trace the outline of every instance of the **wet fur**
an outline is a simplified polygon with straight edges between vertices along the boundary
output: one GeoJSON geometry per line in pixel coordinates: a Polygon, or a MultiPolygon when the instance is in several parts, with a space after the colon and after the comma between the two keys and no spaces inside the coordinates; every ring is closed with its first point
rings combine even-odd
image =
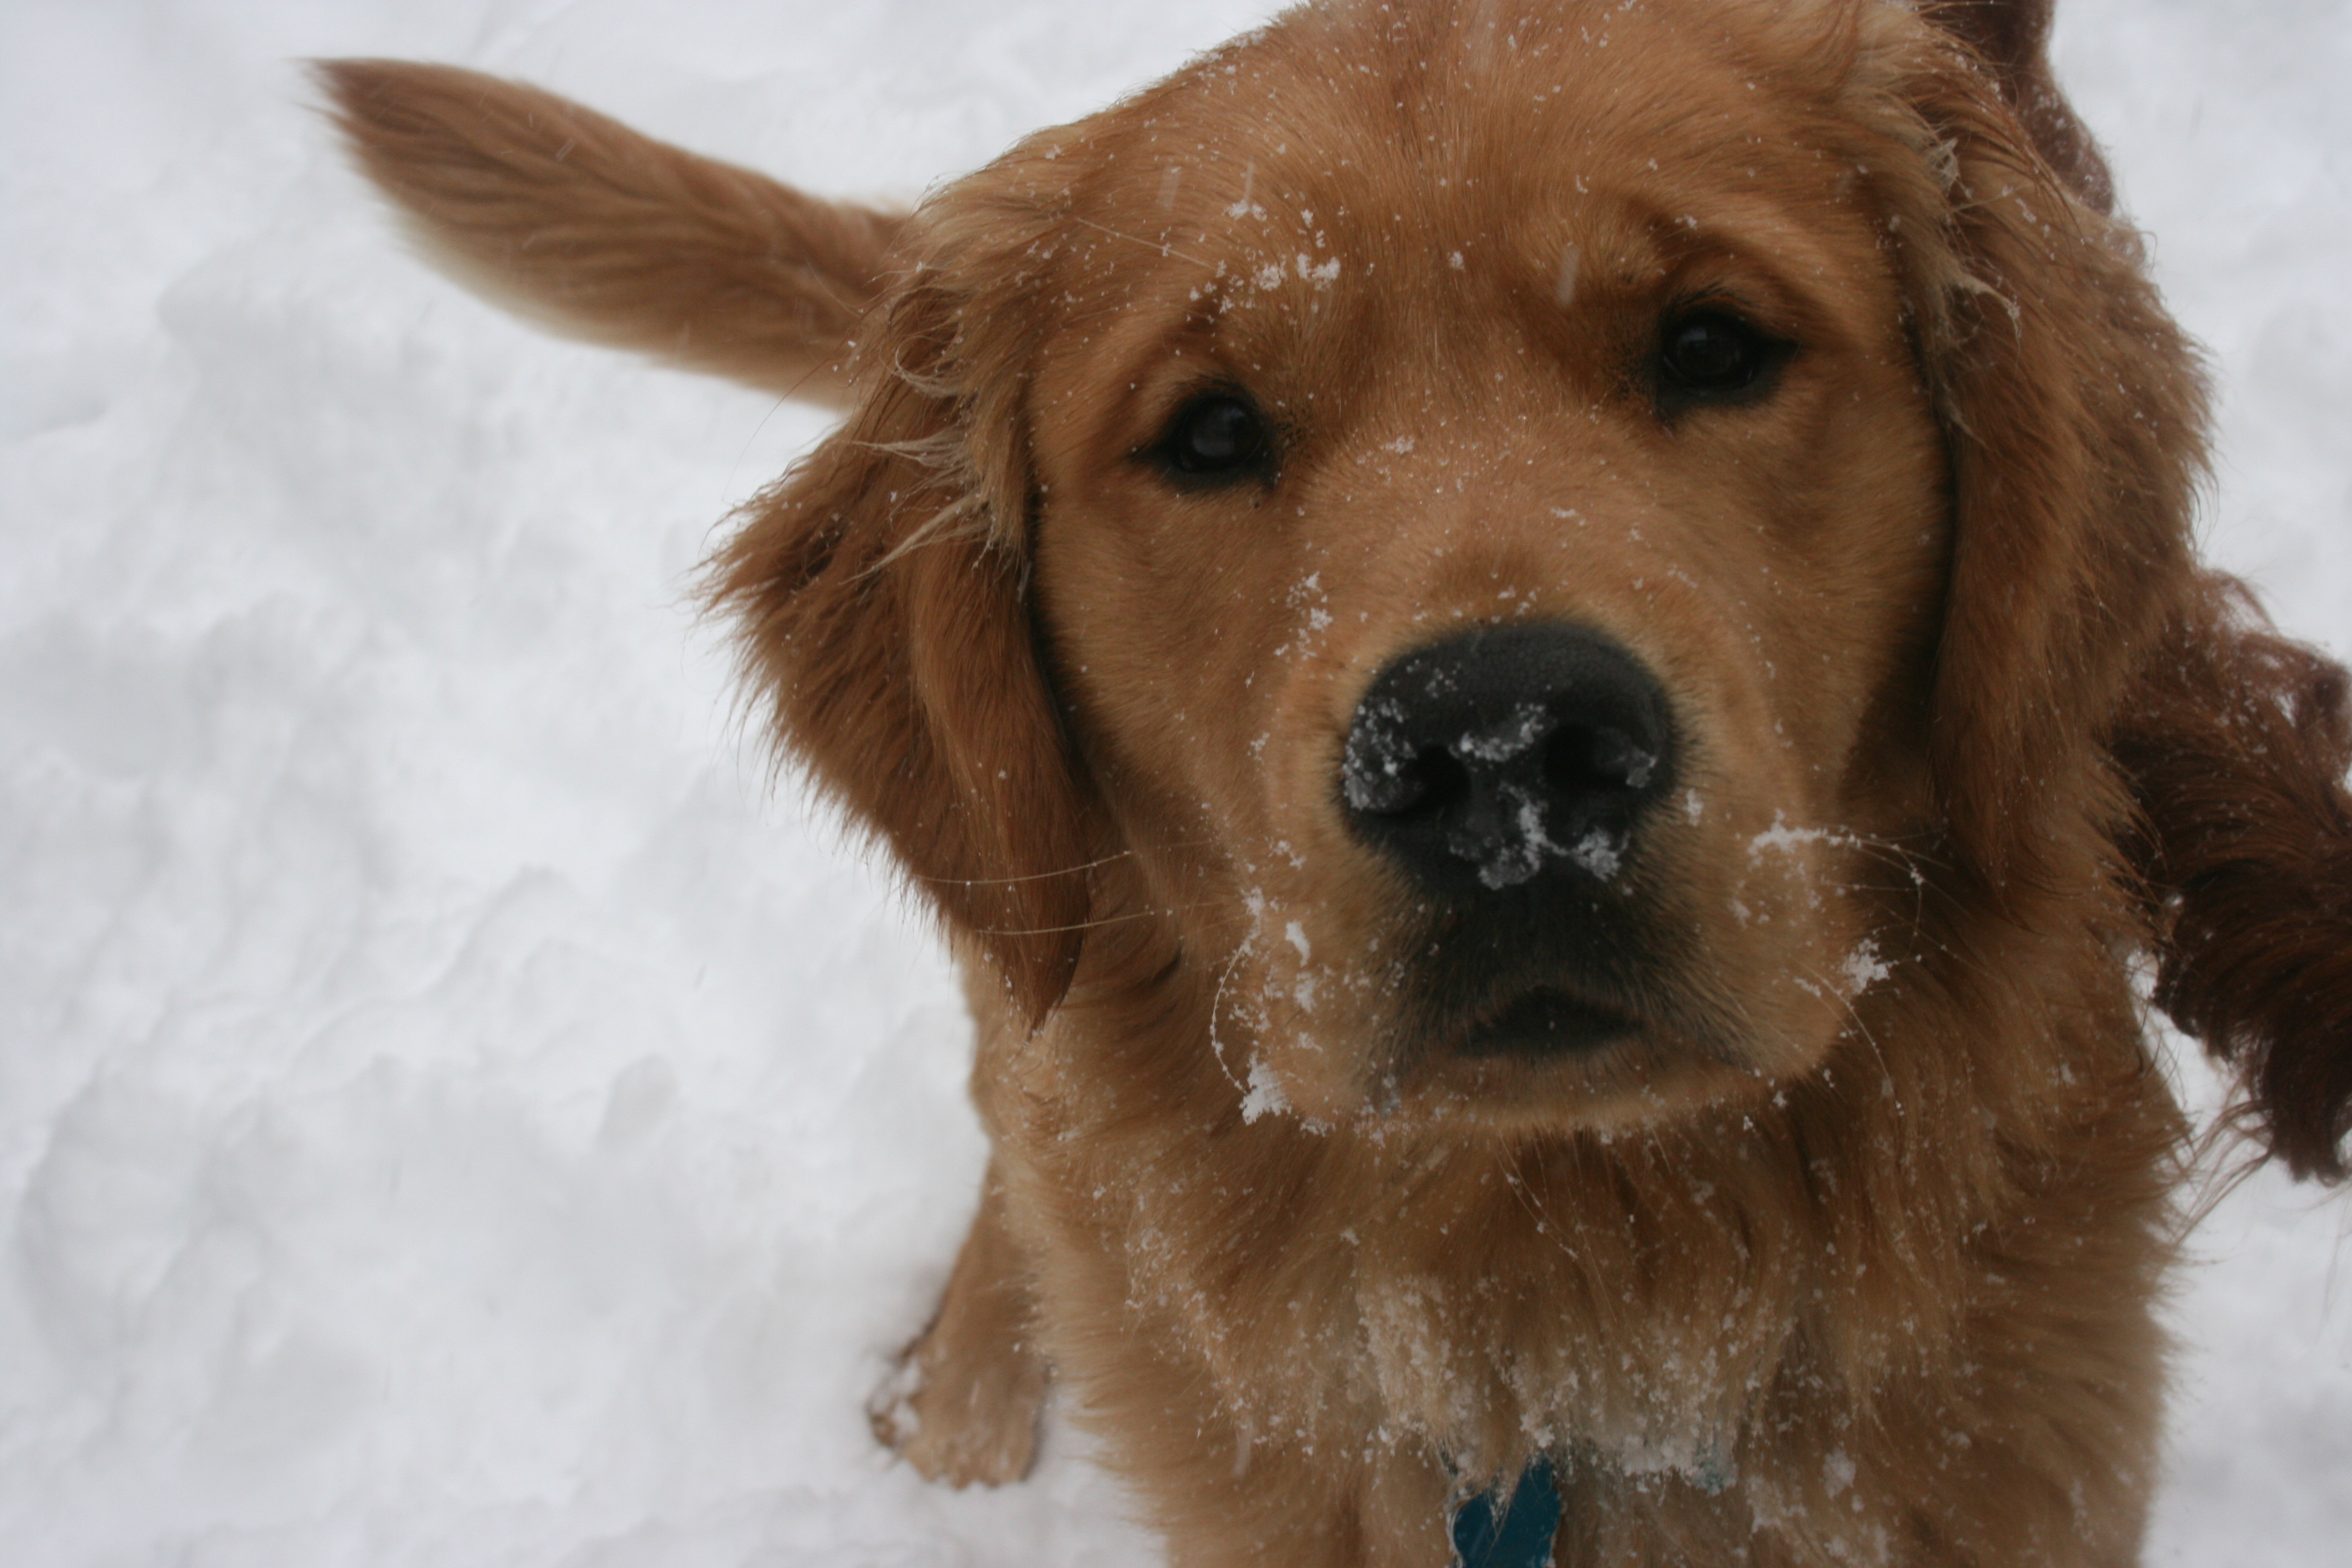
{"type": "MultiPolygon", "coordinates": [[[[361,162],[460,271],[583,331],[770,385],[840,389],[848,422],[749,507],[710,579],[781,746],[892,855],[950,932],[979,1019],[973,1091],[996,1154],[939,1319],[875,1409],[876,1431],[937,1479],[1005,1482],[1027,1468],[1048,1364],[1183,1563],[1441,1563],[1448,1500],[1551,1451],[1566,1504],[1557,1563],[2134,1563],[2160,1434],[2164,1346],[2151,1310],[2174,1241],[2186,1126],[2146,1040],[2133,965],[2153,960],[2158,1003],[2241,1073],[2243,1123],[2299,1173],[2340,1179],[2352,1088],[2352,810],[2345,672],[2272,633],[2189,547],[2206,416],[2196,360],[2143,276],[2098,160],[2041,58],[2047,6],[1731,4],[1517,9],[1437,1],[1300,11],[1087,121],[1034,137],[901,221],[820,202],[638,137],[534,90],[439,68],[347,62],[322,68],[361,162]],[[1329,819],[1337,728],[1381,662],[1494,598],[1495,585],[1616,634],[1660,670],[1702,745],[1688,823],[1660,828],[1627,884],[1643,912],[1643,1039],[1595,1063],[1465,1064],[1430,1046],[1402,991],[1453,938],[1329,819]],[[1844,282],[1800,296],[1811,359],[1765,416],[1657,434],[1614,374],[1617,324],[1655,315],[1658,268],[1699,266],[1601,200],[1560,207],[1601,292],[1557,333],[1520,292],[1466,305],[1445,252],[1510,232],[1524,204],[1480,209],[1532,161],[1552,192],[1587,174],[1560,123],[1665,147],[1724,100],[1819,155],[1773,162],[1751,209],[1701,153],[1625,188],[1717,205],[1844,282]],[[1263,386],[1297,434],[1280,481],[1255,501],[1168,495],[1135,457],[1189,364],[1263,386]],[[1582,25],[1616,26],[1609,79],[1565,42],[1582,25]],[[1507,117],[1554,84],[1583,121],[1507,117]],[[1255,266],[1286,307],[1258,317],[1236,282],[1255,266]],[[648,205],[685,237],[646,244],[648,205]]],[[[1722,275],[1753,289],[1769,265],[1731,256],[1722,275]]]]}

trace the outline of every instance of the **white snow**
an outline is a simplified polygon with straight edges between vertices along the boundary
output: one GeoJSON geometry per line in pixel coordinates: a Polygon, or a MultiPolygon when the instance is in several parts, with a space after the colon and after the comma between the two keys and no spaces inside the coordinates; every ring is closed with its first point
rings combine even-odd
{"type": "Polygon", "coordinates": [[[1832,830],[1790,826],[1782,813],[1776,812],[1770,827],[1751,837],[1748,846],[1748,858],[1751,866],[1759,863],[1767,852],[1791,855],[1815,843],[1843,841],[1842,836],[1832,830]]]}
{"type": "MultiPolygon", "coordinates": [[[[825,191],[908,197],[1037,126],[1090,110],[1270,10],[1241,0],[866,4],[467,0],[158,6],[26,1],[0,11],[0,1559],[11,1564],[1145,1564],[1157,1554],[1063,1426],[1026,1486],[960,1495],[926,1487],[873,1447],[863,1405],[929,1306],[971,1208],[983,1150],[961,1096],[966,1032],[954,984],[879,876],[788,788],[774,802],[730,719],[724,659],[683,602],[713,525],[824,428],[814,413],[535,336],[419,268],[330,149],[293,61],[339,53],[443,58],[541,81],[661,134],[825,191]]],[[[2213,545],[2266,591],[2285,625],[2341,652],[2352,590],[2352,327],[2340,286],[2352,242],[2352,5],[2070,0],[2061,68],[2116,158],[2179,311],[2215,350],[2226,418],[2213,545]]],[[[2151,1563],[2321,1568],[2352,1538],[2352,1211],[2260,1177],[2201,1231],[2177,1313],[2188,1352],[2151,1563]]]]}
{"type": "Polygon", "coordinates": [[[1580,279],[1581,256],[1580,247],[1571,241],[1563,246],[1555,280],[1555,300],[1563,310],[1571,308],[1578,294],[1580,279]]]}
{"type": "Polygon", "coordinates": [[[1847,956],[1839,968],[1838,977],[1843,983],[1839,988],[1840,996],[1852,999],[1893,973],[1893,964],[1881,957],[1872,941],[1864,937],[1847,956]]]}
{"type": "Polygon", "coordinates": [[[1245,1123],[1253,1123],[1266,1114],[1287,1115],[1291,1107],[1281,1079],[1264,1060],[1253,1059],[1250,1065],[1246,1093],[1241,1104],[1241,1113],[1245,1123]]]}
{"type": "Polygon", "coordinates": [[[1857,1471],[1855,1461],[1842,1448],[1835,1448],[1825,1458],[1823,1468],[1824,1488],[1830,1497],[1834,1500],[1853,1484],[1857,1471]]]}

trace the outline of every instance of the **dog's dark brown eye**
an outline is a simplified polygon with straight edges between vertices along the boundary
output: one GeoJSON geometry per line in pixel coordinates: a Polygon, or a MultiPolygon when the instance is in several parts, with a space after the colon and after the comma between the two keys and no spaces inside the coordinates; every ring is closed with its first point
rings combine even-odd
{"type": "Polygon", "coordinates": [[[1768,337],[1748,323],[1724,311],[1709,310],[1682,316],[1668,322],[1660,350],[1658,388],[1660,402],[1670,408],[1696,403],[1739,400],[1763,387],[1790,346],[1768,337]]]}
{"type": "Polygon", "coordinates": [[[1193,483],[1210,484],[1265,475],[1273,458],[1273,436],[1264,417],[1248,399],[1231,392],[1215,392],[1197,397],[1179,410],[1153,453],[1173,478],[1193,483]]]}

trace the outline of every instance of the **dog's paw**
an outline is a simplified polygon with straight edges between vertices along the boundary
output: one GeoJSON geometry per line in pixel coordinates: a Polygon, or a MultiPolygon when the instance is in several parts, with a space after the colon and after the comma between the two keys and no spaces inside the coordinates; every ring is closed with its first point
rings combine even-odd
{"type": "Polygon", "coordinates": [[[989,1344],[950,1344],[937,1324],[901,1353],[893,1370],[868,1403],[867,1415],[877,1439],[903,1457],[927,1479],[960,1489],[973,1484],[997,1486],[1023,1479],[1034,1466],[1048,1376],[1044,1358],[1023,1342],[1003,1339],[989,1344]]]}

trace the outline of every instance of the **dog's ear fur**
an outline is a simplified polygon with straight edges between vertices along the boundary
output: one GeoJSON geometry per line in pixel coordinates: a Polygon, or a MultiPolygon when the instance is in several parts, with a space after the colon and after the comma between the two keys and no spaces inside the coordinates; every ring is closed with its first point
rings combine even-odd
{"type": "Polygon", "coordinates": [[[356,162],[404,215],[426,252],[482,294],[562,331],[853,411],[849,423],[745,510],[741,530],[711,563],[710,603],[736,621],[745,668],[783,751],[892,852],[952,930],[992,962],[1018,1012],[1034,1023],[1059,1000],[1074,971],[1088,911],[1089,815],[1025,613],[1023,532],[1030,489],[1019,405],[1030,344],[1019,338],[1024,240],[1038,209],[1017,193],[1025,162],[1018,152],[934,201],[916,238],[907,217],[816,200],[757,174],[674,149],[550,93],[448,67],[346,59],[315,67],[356,162]]]}
{"type": "Polygon", "coordinates": [[[2108,218],[2076,200],[2037,153],[2031,137],[1970,53],[1890,9],[1856,8],[1864,57],[1853,82],[1868,100],[1848,106],[1852,119],[1907,144],[1907,157],[1859,151],[1910,300],[1918,356],[1947,439],[1954,533],[1931,689],[1931,761],[1954,849],[1997,892],[2076,891],[2098,868],[2067,861],[2072,847],[2096,843],[2126,809],[2100,745],[2136,670],[2177,616],[2193,577],[2189,526],[2202,467],[2205,396],[2195,357],[2108,218]]]}
{"type": "Polygon", "coordinates": [[[1031,494],[1023,409],[1036,310],[1024,304],[1034,268],[1036,216],[1016,195],[1018,153],[936,197],[918,216],[917,262],[906,283],[881,309],[856,361],[856,405],[849,423],[746,509],[742,529],[712,563],[710,602],[736,620],[746,672],[783,747],[858,823],[882,839],[955,933],[991,960],[1018,1012],[1034,1025],[1062,997],[1076,964],[1088,910],[1094,816],[1036,647],[1024,594],[1024,531],[1031,494]]]}
{"type": "Polygon", "coordinates": [[[421,250],[468,288],[553,330],[789,395],[838,405],[845,395],[845,353],[883,283],[888,252],[905,219],[882,211],[814,199],[753,173],[680,151],[548,92],[455,68],[387,60],[331,60],[313,66],[355,162],[399,209],[421,250]]]}
{"type": "Polygon", "coordinates": [[[2115,193],[2111,174],[2098,145],[2059,88],[2047,54],[2055,0],[1943,0],[1922,10],[1930,20],[1969,45],[1990,69],[2000,90],[2039,153],[2081,201],[2104,216],[2114,211],[2115,193]]]}
{"type": "Polygon", "coordinates": [[[2208,574],[2193,609],[2147,662],[2116,729],[2114,750],[2137,796],[2140,831],[2130,846],[2159,932],[2156,999],[2177,1024],[2237,1069],[2242,1089],[2234,1110],[2297,1175],[2343,1181],[2352,1125],[2352,800],[2342,782],[2352,757],[2352,676],[2314,650],[2270,633],[2240,584],[2208,574]]]}
{"type": "Polygon", "coordinates": [[[1914,292],[1921,349],[1952,454],[1955,537],[1933,692],[1932,752],[1944,815],[1959,856],[2021,911],[2044,887],[2063,893],[2089,872],[2137,878],[2156,930],[2158,1005],[2242,1075],[2242,1116],[2297,1173],[2340,1180],[2352,1121],[2352,802],[2341,784],[2352,747],[2345,671],[2263,627],[2235,584],[2194,568],[2189,530],[2202,469],[2206,402],[2195,356],[2143,276],[2134,238],[2106,219],[2068,170],[2050,168],[2034,131],[1973,70],[1912,55],[1895,90],[1925,126],[1922,159],[1946,189],[1940,215],[1916,211],[1916,184],[1882,186],[1914,292]],[[2121,866],[2064,865],[2060,846],[2116,842],[2121,866]]]}

